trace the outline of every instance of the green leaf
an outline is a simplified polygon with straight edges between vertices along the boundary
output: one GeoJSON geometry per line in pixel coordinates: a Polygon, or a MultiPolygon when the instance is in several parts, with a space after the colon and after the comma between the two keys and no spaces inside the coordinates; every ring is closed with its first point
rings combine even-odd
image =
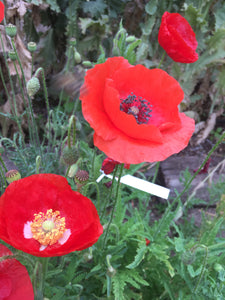
{"type": "Polygon", "coordinates": [[[150,16],[144,24],[141,24],[141,27],[143,35],[149,36],[151,34],[153,27],[155,23],[155,16],[151,16],[151,18],[150,16]]]}
{"type": "Polygon", "coordinates": [[[223,3],[223,6],[218,8],[214,13],[215,19],[215,28],[216,30],[219,29],[225,28],[225,3],[223,3]]]}
{"type": "Polygon", "coordinates": [[[194,270],[192,265],[188,265],[187,268],[189,273],[192,278],[193,278],[199,275],[201,271],[202,267],[202,266],[195,271],[194,270]]]}
{"type": "Polygon", "coordinates": [[[208,246],[213,245],[215,241],[215,239],[224,220],[222,216],[221,218],[216,221],[213,225],[211,229],[204,233],[201,239],[200,243],[205,245],[208,246]]]}
{"type": "Polygon", "coordinates": [[[83,2],[82,5],[83,11],[86,13],[90,13],[92,17],[100,16],[100,15],[104,13],[104,11],[107,7],[107,6],[104,2],[104,0],[95,0],[97,1],[93,1],[83,2]]]}
{"type": "Polygon", "coordinates": [[[126,268],[132,269],[136,268],[141,262],[144,258],[146,251],[147,253],[147,248],[145,245],[143,246],[137,250],[137,253],[133,262],[125,267],[128,267],[126,268]]]}
{"type": "Polygon", "coordinates": [[[113,289],[115,297],[115,300],[124,300],[123,291],[124,291],[125,283],[124,279],[123,274],[118,273],[112,278],[113,284],[113,289]]]}
{"type": "Polygon", "coordinates": [[[175,248],[177,252],[182,252],[184,249],[184,240],[181,238],[175,238],[177,237],[174,238],[175,244],[175,248]]]}
{"type": "Polygon", "coordinates": [[[158,1],[156,0],[151,0],[146,4],[145,9],[145,11],[150,15],[154,15],[157,9],[157,7],[158,1]]]}

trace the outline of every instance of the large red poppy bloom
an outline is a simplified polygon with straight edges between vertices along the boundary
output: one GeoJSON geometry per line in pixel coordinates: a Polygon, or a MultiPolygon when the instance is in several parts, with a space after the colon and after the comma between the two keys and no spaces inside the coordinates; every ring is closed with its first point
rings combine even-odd
{"type": "Polygon", "coordinates": [[[177,13],[173,13],[165,12],[162,17],[161,23],[159,31],[158,38],[159,43],[162,47],[173,60],[177,62],[186,63],[191,63],[195,62],[198,58],[198,53],[197,55],[196,50],[198,43],[196,39],[195,34],[187,20],[177,13]]]}
{"type": "Polygon", "coordinates": [[[177,105],[182,101],[184,94],[178,82],[164,71],[160,69],[154,69],[150,70],[141,65],[132,66],[122,57],[114,57],[108,59],[105,63],[96,65],[93,69],[88,70],[85,79],[84,87],[81,90],[82,109],[84,117],[95,131],[94,138],[94,144],[108,156],[119,163],[135,164],[143,162],[147,162],[162,161],[171,155],[180,151],[186,146],[194,130],[194,120],[188,117],[183,113],[179,113],[177,105]]]}
{"type": "Polygon", "coordinates": [[[89,247],[95,243],[103,232],[103,228],[100,223],[97,211],[91,200],[72,190],[65,178],[59,175],[51,174],[39,174],[27,177],[11,183],[6,189],[0,200],[0,239],[18,249],[36,256],[60,256],[76,250],[82,250],[89,247]]]}
{"type": "MultiPolygon", "coordinates": [[[[20,262],[15,259],[5,259],[0,262],[0,300],[16,300],[20,299],[27,300],[33,300],[34,296],[32,284],[30,278],[26,269],[20,262]]],[[[13,254],[8,248],[1,244],[0,245],[0,261],[3,256],[8,256],[13,254]]]]}
{"type": "Polygon", "coordinates": [[[4,18],[4,5],[1,1],[0,4],[0,21],[1,23],[4,18]]]}

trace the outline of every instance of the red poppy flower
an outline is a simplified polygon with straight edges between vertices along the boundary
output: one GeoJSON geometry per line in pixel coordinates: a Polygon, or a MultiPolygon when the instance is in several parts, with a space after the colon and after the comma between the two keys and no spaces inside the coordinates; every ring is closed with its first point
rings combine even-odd
{"type": "Polygon", "coordinates": [[[36,256],[60,256],[78,250],[82,250],[89,247],[95,243],[103,232],[103,228],[100,223],[97,211],[91,200],[72,190],[65,178],[59,175],[51,174],[39,174],[27,177],[11,183],[6,189],[0,200],[0,239],[18,249],[36,256]]]}
{"type": "MultiPolygon", "coordinates": [[[[211,157],[210,157],[204,166],[200,171],[198,174],[198,175],[201,174],[207,173],[208,171],[211,160],[211,157]]],[[[199,168],[193,170],[195,171],[192,172],[196,173],[198,169],[199,168]]]]}
{"type": "Polygon", "coordinates": [[[0,21],[1,23],[4,18],[4,5],[1,1],[0,4],[0,21]]]}
{"type": "Polygon", "coordinates": [[[187,20],[177,13],[173,13],[165,12],[162,17],[161,23],[158,36],[158,41],[161,46],[174,61],[184,63],[191,63],[195,62],[198,58],[198,54],[195,52],[198,45],[198,43],[196,39],[195,34],[187,20]]]}
{"type": "MultiPolygon", "coordinates": [[[[120,163],[110,158],[107,158],[103,161],[101,169],[106,175],[112,173],[114,170],[116,165],[120,164],[120,163]]],[[[130,167],[130,165],[129,164],[125,164],[124,167],[125,169],[129,169],[130,167]]]]}
{"type": "Polygon", "coordinates": [[[145,237],[146,245],[147,246],[150,244],[150,240],[149,240],[146,238],[145,237]]]}
{"type": "Polygon", "coordinates": [[[11,255],[13,254],[8,248],[1,244],[0,245],[0,300],[16,300],[20,299],[27,300],[33,300],[34,296],[33,289],[30,278],[26,269],[20,262],[15,259],[5,259],[1,261],[1,257],[11,255]]]}
{"type": "Polygon", "coordinates": [[[178,82],[164,71],[160,69],[154,69],[150,70],[141,65],[132,66],[122,57],[114,57],[108,59],[105,63],[96,65],[93,69],[88,70],[85,79],[84,87],[81,90],[82,109],[84,117],[95,131],[94,138],[94,144],[108,156],[113,159],[121,163],[134,164],[145,162],[161,161],[185,148],[194,130],[194,120],[188,117],[183,113],[179,113],[177,105],[183,100],[184,94],[178,82]]]}

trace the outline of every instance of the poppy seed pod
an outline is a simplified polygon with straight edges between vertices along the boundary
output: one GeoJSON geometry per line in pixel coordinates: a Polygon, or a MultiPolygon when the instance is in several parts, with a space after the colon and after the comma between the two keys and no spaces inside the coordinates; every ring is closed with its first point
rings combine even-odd
{"type": "Polygon", "coordinates": [[[12,38],[16,36],[17,32],[17,30],[16,26],[12,24],[8,24],[5,28],[6,32],[6,34],[12,38]]]}
{"type": "Polygon", "coordinates": [[[31,53],[36,51],[37,47],[36,43],[34,42],[29,42],[27,46],[28,49],[31,53]]]}
{"type": "Polygon", "coordinates": [[[14,181],[21,179],[21,176],[18,170],[9,170],[5,175],[6,179],[9,184],[13,182],[14,181]]]}

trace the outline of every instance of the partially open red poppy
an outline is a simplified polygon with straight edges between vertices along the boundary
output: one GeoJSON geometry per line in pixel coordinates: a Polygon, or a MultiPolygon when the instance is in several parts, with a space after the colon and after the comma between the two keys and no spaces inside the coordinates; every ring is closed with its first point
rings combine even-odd
{"type": "Polygon", "coordinates": [[[33,300],[34,296],[32,284],[28,273],[25,267],[18,260],[14,259],[4,259],[3,256],[8,256],[13,254],[8,248],[1,244],[0,245],[0,300],[16,300],[20,299],[27,300],[33,300]]]}
{"type": "MultiPolygon", "coordinates": [[[[120,163],[112,159],[107,157],[108,158],[105,158],[102,164],[101,170],[104,171],[105,174],[109,174],[113,172],[116,166],[116,165],[120,164],[120,163]]],[[[124,168],[127,169],[131,168],[130,167],[130,164],[124,164],[124,168]]]]}
{"type": "Polygon", "coordinates": [[[173,13],[165,12],[162,17],[161,23],[158,36],[158,41],[161,46],[174,61],[184,63],[191,63],[195,62],[198,58],[198,53],[197,55],[196,51],[198,44],[196,39],[195,34],[187,20],[178,13],[173,13]]]}
{"type": "Polygon", "coordinates": [[[160,69],[154,69],[150,70],[141,65],[133,66],[129,64],[127,60],[122,57],[114,57],[108,59],[105,63],[97,65],[92,69],[88,70],[85,79],[84,88],[81,89],[81,95],[83,115],[95,132],[94,137],[94,144],[108,156],[113,159],[121,163],[134,164],[145,162],[161,161],[185,148],[194,130],[194,120],[188,117],[183,113],[179,113],[178,108],[178,104],[183,100],[184,94],[178,82],[164,71],[160,69]]]}
{"type": "Polygon", "coordinates": [[[0,4],[0,21],[1,23],[4,18],[4,5],[1,1],[0,4]]]}
{"type": "Polygon", "coordinates": [[[36,256],[60,256],[78,250],[82,250],[91,246],[96,242],[103,231],[96,208],[90,200],[79,193],[72,190],[65,178],[59,175],[51,174],[40,174],[27,177],[11,183],[6,189],[0,200],[0,239],[18,249],[36,256]]]}

